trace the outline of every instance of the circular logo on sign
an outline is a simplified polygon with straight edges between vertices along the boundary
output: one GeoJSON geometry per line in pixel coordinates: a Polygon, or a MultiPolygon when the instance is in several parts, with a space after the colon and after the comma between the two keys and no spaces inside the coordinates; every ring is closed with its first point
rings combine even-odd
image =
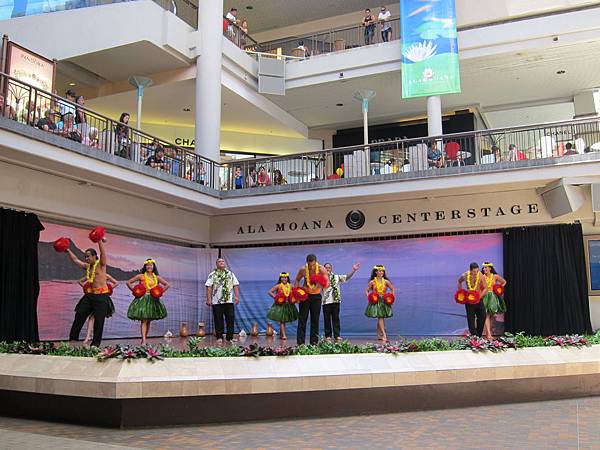
{"type": "Polygon", "coordinates": [[[359,210],[353,210],[348,213],[345,220],[347,227],[353,230],[357,230],[363,227],[365,223],[366,218],[363,212],[359,210]]]}

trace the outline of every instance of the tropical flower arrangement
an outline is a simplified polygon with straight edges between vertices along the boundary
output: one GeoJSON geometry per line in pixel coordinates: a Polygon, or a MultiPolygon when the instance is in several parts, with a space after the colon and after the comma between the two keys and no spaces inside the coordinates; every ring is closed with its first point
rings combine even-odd
{"type": "Polygon", "coordinates": [[[99,361],[105,361],[109,359],[117,359],[128,361],[144,359],[151,362],[159,361],[166,358],[205,357],[240,357],[285,356],[372,353],[395,354],[431,351],[470,350],[474,352],[497,352],[520,348],[557,346],[563,348],[573,347],[578,348],[600,343],[600,330],[591,336],[573,335],[543,337],[539,336],[528,336],[521,333],[514,335],[507,333],[503,336],[490,340],[474,336],[455,339],[446,339],[436,338],[416,340],[403,340],[382,344],[354,344],[348,341],[338,342],[321,341],[317,345],[281,346],[273,347],[259,346],[256,342],[246,346],[200,347],[203,337],[190,337],[185,350],[175,349],[167,344],[152,346],[113,345],[102,348],[94,347],[72,347],[67,343],[56,344],[51,342],[34,343],[20,342],[0,342],[0,353],[61,356],[94,357],[99,361]]]}

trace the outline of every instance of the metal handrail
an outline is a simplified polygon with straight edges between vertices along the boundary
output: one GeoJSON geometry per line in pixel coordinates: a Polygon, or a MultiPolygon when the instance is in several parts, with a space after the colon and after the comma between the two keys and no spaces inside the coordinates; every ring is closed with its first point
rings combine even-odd
{"type": "Polygon", "coordinates": [[[173,175],[216,189],[221,189],[218,173],[222,167],[220,163],[204,157],[163,139],[137,129],[128,123],[120,122],[83,106],[21,81],[6,74],[0,72],[0,87],[5,99],[5,108],[2,115],[91,147],[147,166],[148,159],[160,147],[165,150],[164,165],[159,165],[158,168],[173,175]],[[58,121],[54,121],[53,116],[62,115],[60,126],[58,121]],[[73,117],[73,123],[68,117],[69,112],[73,117]]]}

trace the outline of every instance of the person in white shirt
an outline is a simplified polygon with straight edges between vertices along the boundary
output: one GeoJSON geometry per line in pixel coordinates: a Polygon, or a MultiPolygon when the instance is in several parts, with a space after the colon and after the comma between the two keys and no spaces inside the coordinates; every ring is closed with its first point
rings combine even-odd
{"type": "Polygon", "coordinates": [[[380,9],[380,12],[378,16],[378,20],[380,24],[381,30],[381,35],[383,42],[388,42],[392,31],[392,26],[390,22],[391,16],[391,11],[387,10],[386,6],[382,5],[380,9]]]}
{"type": "Polygon", "coordinates": [[[340,330],[340,321],[339,317],[341,298],[340,284],[347,282],[356,272],[360,267],[360,263],[356,263],[352,266],[352,270],[346,275],[333,274],[333,268],[331,263],[327,263],[323,265],[328,274],[330,283],[328,287],[323,290],[323,297],[322,301],[323,309],[325,333],[325,338],[331,341],[332,337],[336,340],[341,341],[340,330]]]}
{"type": "Polygon", "coordinates": [[[236,8],[231,8],[229,12],[226,14],[226,18],[229,22],[228,28],[227,30],[229,35],[232,36],[234,35],[234,24],[239,26],[239,22],[237,18],[237,12],[238,12],[236,8]]]}
{"type": "Polygon", "coordinates": [[[215,334],[217,339],[217,343],[223,343],[222,337],[224,332],[224,325],[226,325],[226,341],[233,341],[235,311],[233,306],[239,304],[239,282],[234,273],[227,269],[225,261],[222,257],[216,260],[216,268],[209,275],[205,284],[206,288],[206,304],[212,308],[215,327],[215,334]]]}

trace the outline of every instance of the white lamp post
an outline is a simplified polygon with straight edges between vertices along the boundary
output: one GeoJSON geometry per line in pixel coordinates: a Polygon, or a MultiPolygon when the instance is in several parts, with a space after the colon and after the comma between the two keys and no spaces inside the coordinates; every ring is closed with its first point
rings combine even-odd
{"type": "Polygon", "coordinates": [[[152,85],[153,81],[149,78],[141,76],[131,76],[128,81],[137,89],[137,123],[136,127],[139,131],[141,128],[141,123],[142,103],[144,88],[152,85]]]}
{"type": "Polygon", "coordinates": [[[369,101],[375,97],[376,92],[372,90],[365,89],[354,92],[354,98],[361,101],[363,117],[363,143],[365,146],[361,156],[357,155],[361,152],[354,151],[354,158],[356,162],[353,171],[357,175],[370,175],[370,152],[368,130],[368,117],[369,101]],[[362,164],[358,163],[362,160],[362,164]]]}

